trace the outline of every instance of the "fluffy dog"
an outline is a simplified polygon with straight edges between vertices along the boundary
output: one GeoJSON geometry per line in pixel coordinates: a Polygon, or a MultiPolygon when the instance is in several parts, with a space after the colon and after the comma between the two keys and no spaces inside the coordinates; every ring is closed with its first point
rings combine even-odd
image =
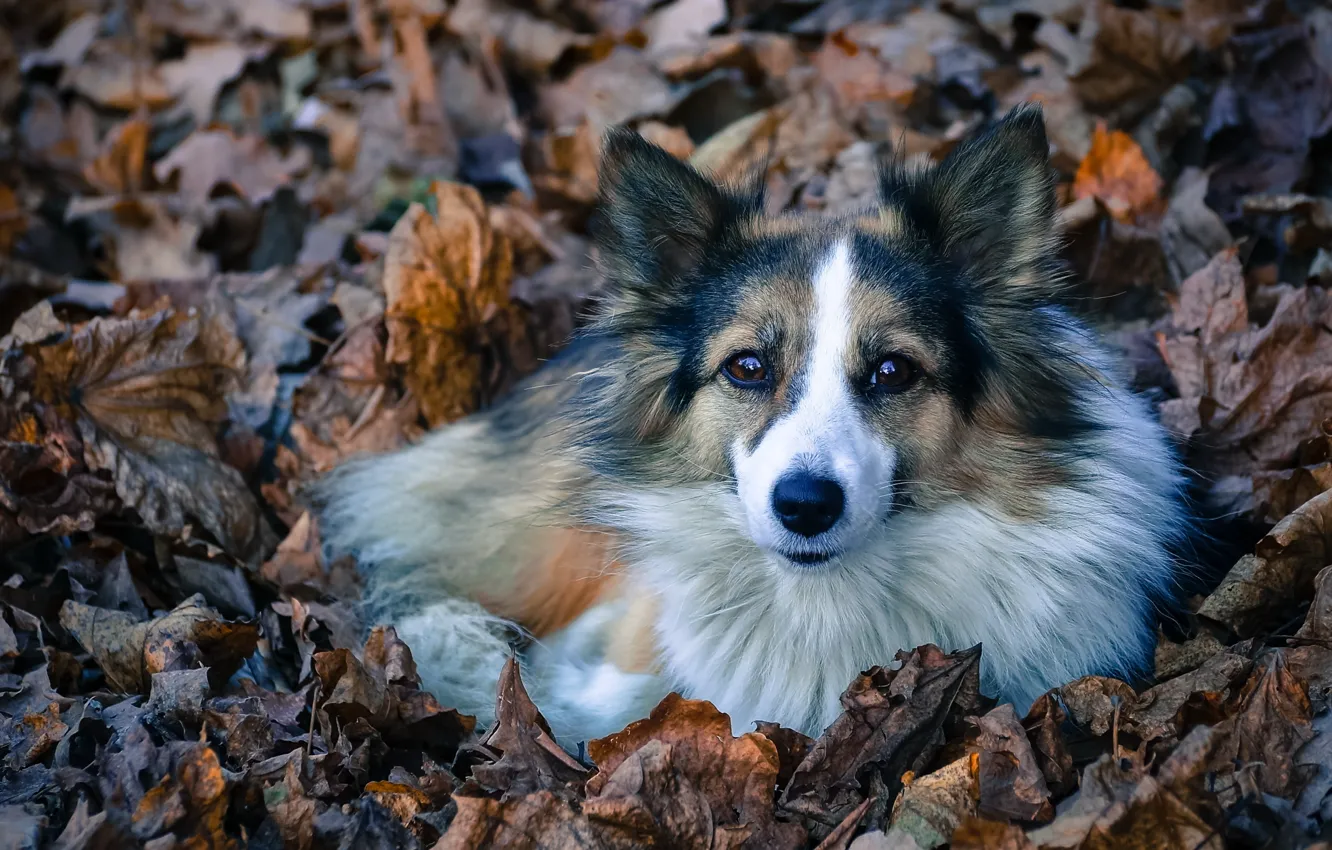
{"type": "Polygon", "coordinates": [[[563,353],[494,408],[443,428],[398,453],[349,461],[320,485],[324,531],[334,550],[355,553],[367,569],[370,615],[396,625],[440,701],[485,718],[492,716],[496,677],[521,632],[528,687],[565,744],[619,729],[672,690],[714,702],[742,730],[764,719],[817,735],[839,712],[838,695],[859,671],[925,642],[953,650],[983,644],[983,689],[1024,709],[1050,686],[1090,673],[1130,676],[1145,669],[1154,645],[1153,605],[1171,594],[1180,569],[1171,553],[1191,534],[1181,467],[1148,405],[1129,391],[1116,358],[1058,303],[1056,199],[1040,109],[1021,106],[929,168],[885,167],[878,206],[851,217],[766,216],[759,192],[722,186],[628,131],[612,131],[604,143],[596,246],[609,286],[596,319],[563,353]]]}

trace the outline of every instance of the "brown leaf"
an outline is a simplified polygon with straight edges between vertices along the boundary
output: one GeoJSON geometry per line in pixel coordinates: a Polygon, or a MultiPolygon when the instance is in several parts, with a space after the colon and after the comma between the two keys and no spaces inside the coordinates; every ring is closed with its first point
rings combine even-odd
{"type": "Polygon", "coordinates": [[[979,788],[978,810],[980,815],[1032,822],[1043,822],[1054,818],[1054,809],[1050,802],[1051,794],[1026,733],[1011,704],[1003,704],[982,717],[972,719],[979,732],[974,744],[979,754],[977,780],[979,788]]]}
{"type": "Polygon", "coordinates": [[[1242,763],[1262,765],[1258,775],[1258,786],[1266,793],[1289,798],[1296,796],[1310,777],[1309,768],[1297,764],[1296,756],[1300,748],[1312,738],[1311,708],[1305,687],[1290,670],[1283,652],[1273,651],[1257,665],[1242,694],[1239,711],[1234,720],[1233,744],[1236,758],[1242,763]]]}
{"type": "Polygon", "coordinates": [[[176,101],[178,107],[193,117],[196,127],[206,127],[211,123],[218,94],[230,81],[239,76],[252,53],[232,42],[192,43],[180,59],[161,63],[160,71],[166,87],[176,101]]]}
{"type": "Polygon", "coordinates": [[[573,128],[586,119],[597,138],[607,127],[626,123],[636,119],[662,117],[682,99],[684,92],[677,90],[664,80],[651,61],[638,51],[626,46],[617,46],[604,60],[581,67],[562,82],[545,87],[541,91],[539,111],[549,126],[556,128],[573,128]]]}
{"type": "Polygon", "coordinates": [[[1161,226],[1161,239],[1172,275],[1179,280],[1185,279],[1207,265],[1213,257],[1228,247],[1232,241],[1229,231],[1221,217],[1205,203],[1209,179],[1206,173],[1196,168],[1186,168],[1176,181],[1161,226]]]}
{"type": "Polygon", "coordinates": [[[648,832],[590,819],[588,815],[575,809],[572,804],[548,791],[539,791],[532,794],[505,801],[474,797],[456,797],[458,811],[448,829],[433,850],[468,850],[482,846],[505,850],[576,850],[630,850],[644,846],[648,832]]]}
{"type": "Polygon", "coordinates": [[[1117,6],[1107,0],[1095,4],[1079,30],[1080,42],[1087,55],[1070,77],[1076,91],[1088,107],[1110,109],[1149,104],[1187,75],[1194,43],[1180,25],[1166,10],[1152,7],[1141,10],[1117,6]]]}
{"type": "Polygon", "coordinates": [[[110,474],[122,503],[138,512],[148,527],[161,534],[179,535],[194,518],[232,554],[246,560],[255,559],[271,542],[272,532],[238,472],[220,462],[215,434],[226,415],[225,390],[244,363],[244,353],[224,315],[192,315],[169,312],[126,319],[95,319],[70,337],[48,345],[24,347],[37,363],[32,396],[44,409],[75,421],[88,468],[110,474]]]}
{"type": "Polygon", "coordinates": [[[495,724],[480,744],[501,754],[495,763],[475,765],[472,770],[473,777],[485,787],[504,792],[506,796],[517,796],[539,790],[561,791],[579,789],[587,777],[587,770],[559,746],[545,720],[530,699],[522,683],[517,662],[511,658],[504,667],[499,680],[495,724]]]}
{"type": "Polygon", "coordinates": [[[121,40],[104,39],[93,42],[80,63],[66,68],[61,79],[61,87],[74,89],[101,107],[129,112],[141,107],[157,109],[170,103],[171,95],[156,68],[134,56],[133,45],[121,40]]]}
{"type": "Polygon", "coordinates": [[[258,627],[252,624],[226,622],[214,611],[202,606],[200,598],[194,596],[164,616],[142,624],[123,612],[94,608],[67,599],[60,611],[60,622],[93,657],[114,686],[130,693],[146,693],[151,675],[168,669],[177,652],[193,646],[221,678],[225,679],[254,651],[258,640],[258,627]]]}
{"type": "Polygon", "coordinates": [[[269,199],[281,187],[288,184],[293,175],[308,165],[301,156],[294,154],[283,157],[258,136],[237,136],[228,130],[206,130],[193,133],[153,166],[157,180],[166,183],[176,174],[181,194],[196,205],[205,207],[218,184],[225,184],[254,204],[259,204],[269,199]]]}
{"type": "Polygon", "coordinates": [[[5,759],[7,766],[16,770],[28,767],[44,759],[68,733],[70,727],[61,720],[59,704],[51,702],[40,712],[31,713],[16,719],[8,735],[8,753],[5,759]]]}
{"type": "Polygon", "coordinates": [[[1093,133],[1090,149],[1078,168],[1073,189],[1075,198],[1094,197],[1101,201],[1117,220],[1130,221],[1155,210],[1160,199],[1161,180],[1131,136],[1119,131],[1107,132],[1104,126],[1100,124],[1093,133]]]}
{"type": "Polygon", "coordinates": [[[1051,824],[1029,833],[1030,840],[1040,847],[1065,848],[1157,847],[1196,850],[1219,850],[1223,845],[1215,830],[1187,806],[1181,799],[1150,776],[1142,776],[1136,768],[1124,769],[1108,755],[1085,769],[1078,794],[1051,824]]]}
{"type": "Polygon", "coordinates": [[[979,648],[948,655],[928,644],[909,653],[898,653],[902,667],[894,672],[877,667],[855,680],[841,698],[844,712],[817,740],[781,796],[782,808],[832,829],[866,797],[862,781],[867,771],[879,771],[887,783],[896,783],[901,775],[931,754],[931,739],[961,696],[973,701],[978,689],[979,648]]]}
{"type": "Polygon", "coordinates": [[[383,281],[389,328],[388,361],[406,368],[405,383],[419,401],[424,415],[432,427],[450,421],[475,410],[490,395],[490,375],[485,373],[482,352],[502,353],[515,321],[507,291],[513,274],[511,244],[501,231],[493,229],[486,209],[476,190],[460,184],[440,182],[433,188],[438,214],[432,217],[423,206],[413,204],[391,231],[383,281]]]}
{"type": "Polygon", "coordinates": [[[1223,702],[1232,695],[1231,690],[1247,677],[1252,664],[1247,657],[1233,652],[1223,651],[1215,655],[1196,669],[1144,691],[1132,705],[1128,706],[1121,721],[1121,729],[1132,732],[1147,741],[1163,738],[1175,738],[1185,731],[1181,722],[1180,712],[1191,699],[1202,699],[1223,702]]]}
{"type": "Polygon", "coordinates": [[[1332,646],[1332,565],[1321,570],[1314,579],[1315,593],[1304,623],[1296,633],[1295,638],[1300,641],[1319,642],[1332,646]]]}
{"type": "Polygon", "coordinates": [[[1179,387],[1181,398],[1162,405],[1163,420],[1189,424],[1182,433],[1196,432],[1207,449],[1207,463],[1219,473],[1240,474],[1291,466],[1301,442],[1318,435],[1321,423],[1332,414],[1332,337],[1320,330],[1332,313],[1332,301],[1325,290],[1315,287],[1282,290],[1265,327],[1249,328],[1238,262],[1233,249],[1222,253],[1183,284],[1175,318],[1176,329],[1162,334],[1159,348],[1179,387]]]}
{"type": "Polygon", "coordinates": [[[141,195],[126,199],[115,198],[75,199],[67,208],[67,220],[85,219],[109,244],[108,275],[118,281],[152,280],[190,280],[209,276],[216,267],[216,258],[201,252],[197,243],[204,229],[203,222],[195,211],[181,209],[168,199],[141,195]]]}
{"type": "Polygon", "coordinates": [[[1203,601],[1198,614],[1221,623],[1242,635],[1252,635],[1263,625],[1281,617],[1286,607],[1308,595],[1318,573],[1332,558],[1332,490],[1315,497],[1284,519],[1257,544],[1254,555],[1245,555],[1231,569],[1218,587],[1203,601]]]}
{"type": "Polygon", "coordinates": [[[963,822],[976,816],[979,793],[977,778],[977,759],[973,756],[964,756],[931,773],[915,779],[903,789],[893,804],[891,832],[910,836],[914,844],[927,850],[945,844],[963,822]]]}
{"type": "Polygon", "coordinates": [[[1020,827],[1010,824],[973,818],[965,822],[955,830],[950,845],[953,850],[1034,850],[1035,846],[1020,827]]]}
{"type": "Polygon", "coordinates": [[[583,809],[589,817],[630,830],[644,830],[662,840],[670,836],[682,835],[687,846],[797,847],[803,842],[804,831],[793,825],[776,823],[773,813],[773,795],[779,764],[776,748],[765,736],[755,732],[732,738],[730,718],[705,701],[686,700],[673,693],[661,702],[647,719],[635,722],[616,735],[589,742],[588,751],[599,770],[586,784],[590,796],[583,809]]]}
{"type": "Polygon", "coordinates": [[[108,132],[98,156],[84,168],[84,176],[93,187],[106,194],[137,193],[142,187],[150,130],[149,122],[144,119],[132,119],[118,125],[108,132]]]}
{"type": "Polygon", "coordinates": [[[1077,776],[1073,769],[1073,759],[1069,753],[1060,727],[1068,717],[1053,694],[1047,694],[1038,699],[1023,720],[1023,725],[1032,744],[1033,752],[1052,795],[1058,798],[1076,786],[1077,776]]]}
{"type": "Polygon", "coordinates": [[[1133,689],[1124,682],[1107,677],[1087,676],[1060,687],[1058,691],[1061,700],[1075,722],[1089,728],[1094,735],[1101,736],[1110,731],[1116,707],[1123,707],[1133,704],[1137,697],[1133,689]]]}

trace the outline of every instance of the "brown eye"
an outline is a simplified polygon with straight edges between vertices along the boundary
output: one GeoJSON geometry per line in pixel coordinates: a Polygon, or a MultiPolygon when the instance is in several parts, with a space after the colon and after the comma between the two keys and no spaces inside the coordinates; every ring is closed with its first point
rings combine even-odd
{"type": "Polygon", "coordinates": [[[754,352],[740,352],[730,357],[723,365],[722,372],[733,384],[739,387],[751,388],[761,385],[766,381],[768,376],[766,367],[760,358],[754,352]]]}
{"type": "Polygon", "coordinates": [[[870,381],[872,388],[876,391],[888,393],[900,392],[906,389],[917,377],[917,372],[915,366],[906,356],[899,354],[891,354],[878,365],[872,374],[870,381]]]}

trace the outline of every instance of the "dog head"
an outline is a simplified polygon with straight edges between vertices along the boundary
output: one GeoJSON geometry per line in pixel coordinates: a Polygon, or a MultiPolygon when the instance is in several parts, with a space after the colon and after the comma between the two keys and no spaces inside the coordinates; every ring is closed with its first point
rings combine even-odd
{"type": "Polygon", "coordinates": [[[1031,487],[1059,477],[1058,447],[1071,435],[1093,426],[1079,415],[1073,386],[1084,379],[1061,348],[1068,333],[1049,303],[1057,287],[1054,189],[1040,109],[1023,106],[964,144],[930,169],[884,168],[878,207],[850,217],[764,216],[760,193],[723,186],[628,131],[613,131],[604,144],[597,246],[609,288],[595,330],[615,340],[620,356],[599,373],[586,442],[591,467],[629,490],[708,491],[710,509],[783,567],[808,572],[858,549],[895,514],[975,493],[1010,502],[1013,513],[1030,510],[1031,487]]]}

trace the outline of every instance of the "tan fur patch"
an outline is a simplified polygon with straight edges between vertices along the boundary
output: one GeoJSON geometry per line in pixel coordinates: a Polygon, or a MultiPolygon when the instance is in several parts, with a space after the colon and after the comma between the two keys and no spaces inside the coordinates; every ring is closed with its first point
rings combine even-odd
{"type": "Polygon", "coordinates": [[[639,592],[631,598],[625,616],[615,623],[609,636],[607,660],[626,673],[660,673],[660,664],[654,628],[658,611],[658,602],[654,596],[639,592]]]}
{"type": "Polygon", "coordinates": [[[524,570],[516,583],[516,592],[499,599],[482,597],[477,600],[494,614],[520,624],[538,638],[554,633],[568,625],[588,609],[615,591],[621,579],[621,566],[609,556],[615,540],[611,534],[587,529],[562,529],[550,531],[550,547],[547,555],[524,570]]]}

